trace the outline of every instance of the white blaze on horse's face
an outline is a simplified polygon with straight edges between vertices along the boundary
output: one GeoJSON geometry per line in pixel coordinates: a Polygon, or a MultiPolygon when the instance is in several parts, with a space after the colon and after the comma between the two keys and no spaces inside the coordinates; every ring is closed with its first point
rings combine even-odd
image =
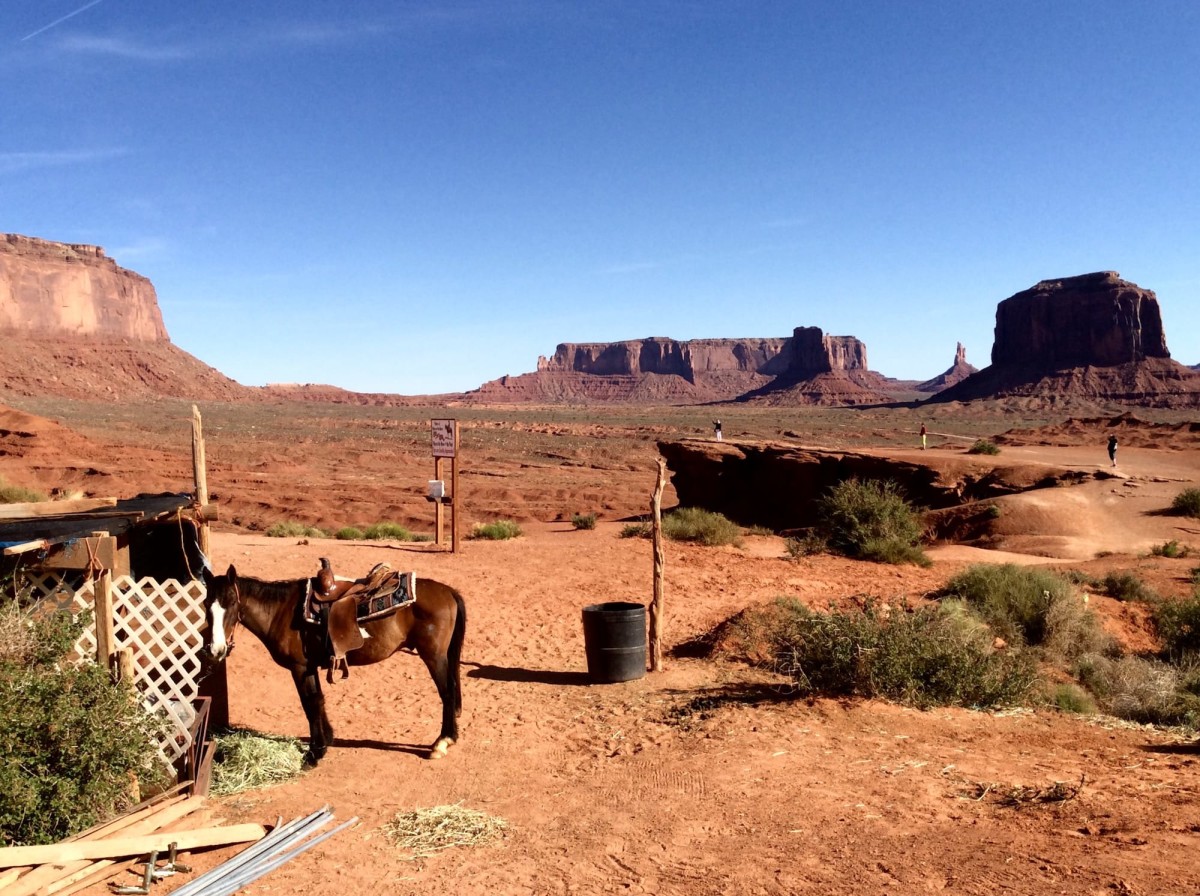
{"type": "Polygon", "coordinates": [[[223,660],[228,651],[225,629],[225,608],[221,606],[219,602],[214,601],[211,607],[211,620],[212,632],[210,650],[213,658],[218,661],[223,660]]]}

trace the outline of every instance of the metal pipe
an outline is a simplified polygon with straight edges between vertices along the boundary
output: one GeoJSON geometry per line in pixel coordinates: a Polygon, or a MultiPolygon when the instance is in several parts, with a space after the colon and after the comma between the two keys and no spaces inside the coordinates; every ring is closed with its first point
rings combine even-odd
{"type": "Polygon", "coordinates": [[[308,816],[296,818],[284,825],[279,825],[268,835],[230,859],[174,891],[173,896],[196,896],[208,886],[236,871],[246,865],[275,854],[280,849],[324,825],[332,818],[328,805],[308,816]],[[313,827],[316,822],[323,818],[317,826],[313,827]]]}
{"type": "Polygon", "coordinates": [[[286,852],[271,858],[265,864],[243,868],[241,873],[233,879],[223,881],[211,891],[206,891],[205,896],[227,896],[276,869],[301,853],[319,844],[337,833],[358,822],[358,817],[353,817],[335,828],[314,837],[286,852]]]}

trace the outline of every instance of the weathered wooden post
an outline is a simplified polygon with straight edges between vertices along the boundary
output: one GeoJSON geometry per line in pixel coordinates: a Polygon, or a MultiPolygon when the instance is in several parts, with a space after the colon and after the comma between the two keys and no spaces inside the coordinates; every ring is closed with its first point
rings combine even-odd
{"type": "Polygon", "coordinates": [[[112,674],[114,655],[116,651],[113,611],[112,572],[108,569],[101,569],[95,584],[95,601],[94,605],[97,647],[97,663],[112,674]]]}
{"type": "Polygon", "coordinates": [[[457,552],[459,532],[458,495],[458,472],[457,457],[459,446],[459,434],[456,419],[433,419],[431,423],[431,437],[432,451],[435,461],[435,480],[444,488],[443,474],[445,458],[450,460],[451,474],[450,491],[449,496],[442,494],[430,494],[427,500],[434,501],[436,508],[436,544],[440,547],[443,543],[443,506],[449,505],[451,513],[451,552],[457,552]]]}
{"type": "Polygon", "coordinates": [[[659,457],[656,483],[651,501],[653,557],[653,598],[650,606],[649,627],[650,665],[651,671],[662,671],[662,637],[664,590],[664,557],[661,512],[661,503],[666,479],[665,460],[659,457]]]}
{"type": "Polygon", "coordinates": [[[192,447],[196,501],[201,510],[201,519],[198,536],[200,549],[206,558],[210,557],[209,542],[209,524],[204,512],[209,502],[206,474],[205,448],[202,431],[202,422],[198,406],[193,405],[192,436],[192,447]]]}

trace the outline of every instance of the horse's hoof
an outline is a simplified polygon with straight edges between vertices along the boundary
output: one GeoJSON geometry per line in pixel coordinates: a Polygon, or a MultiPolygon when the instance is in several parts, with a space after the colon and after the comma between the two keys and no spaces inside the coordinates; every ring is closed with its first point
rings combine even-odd
{"type": "Polygon", "coordinates": [[[449,738],[440,738],[434,745],[431,751],[429,758],[433,760],[442,758],[447,754],[449,747],[455,742],[449,738]]]}
{"type": "Polygon", "coordinates": [[[311,769],[316,767],[325,754],[325,750],[315,754],[311,749],[304,754],[302,762],[305,768],[311,769]]]}

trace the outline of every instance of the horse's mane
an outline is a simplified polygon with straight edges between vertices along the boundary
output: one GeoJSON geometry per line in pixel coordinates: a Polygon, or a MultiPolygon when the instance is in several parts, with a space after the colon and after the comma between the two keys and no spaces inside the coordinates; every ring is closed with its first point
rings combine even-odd
{"type": "Polygon", "coordinates": [[[251,597],[266,601],[281,601],[302,593],[306,582],[307,578],[283,580],[266,580],[240,574],[237,578],[238,587],[244,597],[251,597]]]}

